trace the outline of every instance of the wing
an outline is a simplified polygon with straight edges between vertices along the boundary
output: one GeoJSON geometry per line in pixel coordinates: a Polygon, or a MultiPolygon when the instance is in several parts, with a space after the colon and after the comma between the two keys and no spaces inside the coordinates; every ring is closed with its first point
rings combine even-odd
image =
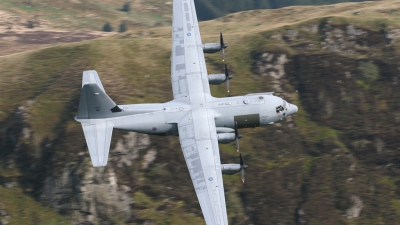
{"type": "Polygon", "coordinates": [[[204,107],[207,97],[211,96],[204,56],[197,18],[193,0],[174,0],[173,7],[173,30],[171,74],[174,98],[179,99],[184,98],[190,102],[192,110],[178,123],[180,140],[182,149],[189,171],[206,223],[209,225],[217,225],[228,224],[219,151],[213,110],[204,107]]]}
{"type": "Polygon", "coordinates": [[[215,125],[213,110],[200,108],[189,112],[178,124],[179,130],[179,136],[184,156],[203,214],[205,220],[207,225],[217,225],[228,224],[224,191],[221,167],[218,143],[215,125]]]}
{"type": "Polygon", "coordinates": [[[188,97],[191,102],[204,99],[204,93],[210,94],[210,90],[207,71],[204,56],[196,12],[193,0],[173,0],[173,22],[172,41],[171,74],[173,93],[175,99],[188,97]]]}

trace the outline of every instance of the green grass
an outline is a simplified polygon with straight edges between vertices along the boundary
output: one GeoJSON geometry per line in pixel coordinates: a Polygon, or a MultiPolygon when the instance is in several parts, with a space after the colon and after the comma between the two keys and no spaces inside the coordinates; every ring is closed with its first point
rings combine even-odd
{"type": "Polygon", "coordinates": [[[197,216],[190,214],[185,213],[185,203],[181,201],[176,202],[168,201],[155,201],[140,190],[134,194],[134,199],[135,203],[142,208],[139,213],[139,219],[155,222],[153,223],[158,224],[163,224],[167,225],[172,224],[200,224],[204,221],[202,217],[197,216]],[[160,211],[161,206],[164,210],[160,211]]]}
{"type": "Polygon", "coordinates": [[[349,152],[345,144],[340,140],[339,136],[338,131],[329,127],[319,125],[319,124],[309,119],[310,117],[307,112],[303,107],[300,102],[296,93],[292,99],[293,103],[299,107],[299,111],[295,116],[295,124],[299,127],[299,131],[306,140],[312,143],[319,143],[325,139],[329,139],[339,147],[346,152],[349,152]]]}
{"type": "Polygon", "coordinates": [[[391,201],[393,207],[398,215],[400,215],[400,199],[392,199],[392,203],[391,201]]]}
{"type": "Polygon", "coordinates": [[[303,169],[307,174],[311,174],[310,173],[313,167],[316,163],[320,157],[307,156],[305,159],[305,161],[303,165],[303,169]]]}
{"type": "Polygon", "coordinates": [[[5,211],[11,218],[9,219],[2,218],[10,224],[17,225],[60,225],[62,224],[64,225],[73,224],[67,220],[63,217],[59,215],[52,210],[40,205],[40,204],[30,197],[27,196],[19,190],[6,189],[6,188],[0,186],[0,205],[3,206],[5,211]]]}

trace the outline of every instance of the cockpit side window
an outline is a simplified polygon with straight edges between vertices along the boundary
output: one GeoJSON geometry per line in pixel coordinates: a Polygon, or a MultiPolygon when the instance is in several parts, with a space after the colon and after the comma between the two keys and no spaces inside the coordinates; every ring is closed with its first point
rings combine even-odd
{"type": "Polygon", "coordinates": [[[276,108],[276,113],[278,113],[278,114],[285,109],[280,105],[277,107],[276,108]]]}
{"type": "Polygon", "coordinates": [[[282,105],[280,105],[277,107],[276,108],[276,113],[278,114],[286,109],[287,109],[287,108],[289,104],[284,100],[283,101],[282,105]]]}

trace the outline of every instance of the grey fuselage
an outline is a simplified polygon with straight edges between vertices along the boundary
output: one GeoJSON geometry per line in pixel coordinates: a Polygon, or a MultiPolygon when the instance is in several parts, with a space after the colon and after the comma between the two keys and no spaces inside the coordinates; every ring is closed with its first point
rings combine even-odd
{"type": "MultiPolygon", "coordinates": [[[[212,101],[203,103],[199,106],[214,111],[216,128],[234,128],[237,121],[238,128],[256,127],[270,124],[292,114],[297,112],[297,106],[288,103],[281,98],[268,93],[261,93],[257,94],[250,94],[242,96],[219,98],[211,97],[212,101]]],[[[191,104],[181,100],[174,100],[166,103],[144,104],[118,105],[123,111],[114,113],[115,117],[105,119],[112,121],[114,128],[149,134],[160,135],[178,135],[177,123],[187,114],[191,112],[193,106],[191,104]]]]}

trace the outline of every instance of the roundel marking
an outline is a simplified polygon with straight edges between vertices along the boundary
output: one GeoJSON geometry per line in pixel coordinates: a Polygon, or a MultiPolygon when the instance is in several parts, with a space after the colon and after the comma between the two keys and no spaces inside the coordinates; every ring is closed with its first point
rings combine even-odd
{"type": "Polygon", "coordinates": [[[213,181],[213,178],[211,177],[208,178],[209,181],[213,181]]]}
{"type": "Polygon", "coordinates": [[[187,33],[187,36],[191,36],[191,33],[187,33]]]}
{"type": "Polygon", "coordinates": [[[153,127],[152,130],[153,131],[157,131],[157,127],[153,127]]]}

